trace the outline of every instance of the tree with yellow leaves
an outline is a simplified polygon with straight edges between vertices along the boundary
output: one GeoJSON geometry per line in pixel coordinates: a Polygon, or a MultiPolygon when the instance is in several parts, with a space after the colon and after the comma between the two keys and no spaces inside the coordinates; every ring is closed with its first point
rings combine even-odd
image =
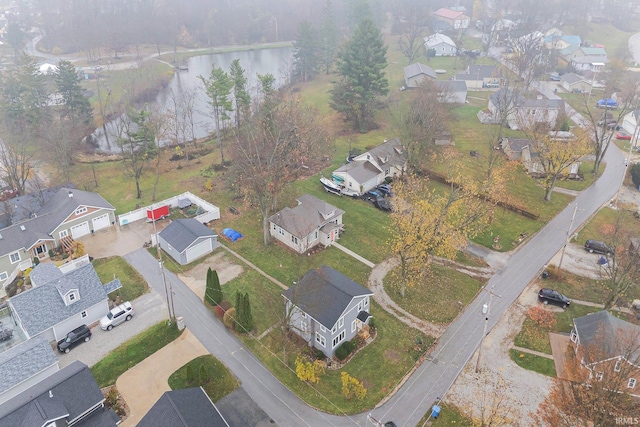
{"type": "Polygon", "coordinates": [[[298,356],[295,361],[296,367],[296,374],[298,378],[302,381],[306,381],[312,383],[318,383],[320,379],[320,375],[324,373],[324,366],[322,361],[318,360],[311,362],[303,358],[298,356]]]}
{"type": "Polygon", "coordinates": [[[526,128],[525,132],[531,141],[530,154],[537,154],[544,174],[542,180],[545,191],[544,200],[549,202],[557,181],[562,175],[567,173],[572,164],[579,162],[582,158],[593,151],[593,140],[582,129],[576,128],[573,132],[573,137],[567,139],[558,137],[556,132],[549,132],[545,126],[526,128]]]}
{"type": "Polygon", "coordinates": [[[345,398],[350,399],[354,397],[359,400],[363,400],[367,393],[367,390],[362,382],[351,376],[345,371],[341,372],[342,389],[342,393],[345,398]]]}
{"type": "MultiPolygon", "coordinates": [[[[449,180],[450,184],[444,187],[432,185],[427,178],[408,173],[394,184],[395,197],[392,201],[391,226],[392,237],[390,242],[391,250],[400,260],[399,284],[401,294],[404,298],[406,287],[410,287],[423,283],[428,274],[432,255],[452,259],[459,250],[466,246],[467,239],[474,236],[484,228],[489,218],[488,211],[493,205],[483,199],[482,194],[487,195],[481,186],[476,184],[470,179],[465,180],[459,175],[450,174],[449,180]]],[[[453,161],[451,170],[462,170],[453,161]]]]}

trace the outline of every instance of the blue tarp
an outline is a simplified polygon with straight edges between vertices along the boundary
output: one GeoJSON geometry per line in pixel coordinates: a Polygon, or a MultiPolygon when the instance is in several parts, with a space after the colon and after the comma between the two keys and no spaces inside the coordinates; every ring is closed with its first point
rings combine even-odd
{"type": "Polygon", "coordinates": [[[222,230],[222,234],[227,237],[227,238],[233,242],[243,237],[243,235],[239,232],[233,229],[229,228],[225,228],[222,230]]]}

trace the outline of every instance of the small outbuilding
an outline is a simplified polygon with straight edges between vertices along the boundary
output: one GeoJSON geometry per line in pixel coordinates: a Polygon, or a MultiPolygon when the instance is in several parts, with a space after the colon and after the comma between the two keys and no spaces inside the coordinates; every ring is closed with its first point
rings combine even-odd
{"type": "Polygon", "coordinates": [[[195,219],[191,218],[175,219],[163,230],[158,235],[158,241],[162,249],[181,265],[185,265],[195,260],[212,252],[218,245],[216,233],[195,219]]]}

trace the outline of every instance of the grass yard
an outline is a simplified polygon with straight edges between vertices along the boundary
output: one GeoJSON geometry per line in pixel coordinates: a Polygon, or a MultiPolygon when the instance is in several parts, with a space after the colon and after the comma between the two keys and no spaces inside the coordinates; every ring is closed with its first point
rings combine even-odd
{"type": "Polygon", "coordinates": [[[580,229],[578,244],[582,245],[586,239],[601,240],[613,246],[616,246],[618,251],[628,250],[630,242],[630,238],[636,236],[640,221],[634,217],[632,211],[620,210],[614,210],[608,207],[604,207],[598,211],[596,215],[591,220],[581,231],[580,229]],[[616,236],[616,225],[617,221],[619,225],[618,236],[616,236]]]}
{"type": "Polygon", "coordinates": [[[525,369],[533,371],[551,377],[556,377],[556,372],[554,362],[552,359],[548,359],[540,356],[518,351],[514,349],[510,349],[509,351],[511,359],[519,366],[525,369]]]}
{"type": "Polygon", "coordinates": [[[118,295],[124,301],[131,301],[144,294],[149,290],[147,283],[141,275],[129,264],[122,258],[118,256],[106,257],[108,258],[94,259],[92,263],[102,283],[107,283],[113,280],[114,276],[122,282],[122,288],[109,294],[109,299],[114,299],[118,295]]]}
{"type": "Polygon", "coordinates": [[[539,288],[546,287],[551,288],[556,290],[572,299],[587,301],[595,303],[602,303],[606,297],[607,293],[595,280],[576,275],[562,270],[561,277],[557,277],[556,274],[552,274],[546,279],[538,279],[537,284],[539,288]]]}
{"type": "Polygon", "coordinates": [[[279,331],[273,331],[259,342],[247,336],[240,336],[244,343],[281,382],[309,405],[326,412],[337,414],[355,414],[371,408],[392,390],[414,365],[421,353],[415,350],[417,337],[421,337],[424,350],[433,343],[433,338],[423,336],[417,331],[408,327],[387,313],[372,301],[371,311],[375,319],[378,334],[375,340],[351,359],[347,365],[340,370],[327,371],[322,375],[319,383],[312,386],[299,380],[295,373],[295,354],[289,353],[284,362],[279,331]],[[367,389],[367,394],[364,400],[347,400],[341,395],[340,371],[345,371],[362,382],[367,389]]]}
{"type": "MultiPolygon", "coordinates": [[[[557,181],[556,186],[557,187],[573,190],[580,191],[585,189],[595,182],[596,176],[592,173],[594,162],[592,161],[585,161],[580,164],[578,173],[585,178],[581,181],[577,180],[561,180],[557,181]]],[[[607,163],[601,163],[599,170],[601,175],[602,174],[607,163]]]]}
{"type": "Polygon", "coordinates": [[[171,375],[168,380],[169,387],[173,390],[177,390],[182,389],[201,386],[212,402],[216,402],[239,387],[239,383],[237,380],[225,365],[212,355],[204,355],[192,360],[180,368],[171,375]],[[200,380],[199,375],[202,366],[206,371],[208,378],[203,384],[200,380]],[[189,368],[193,374],[193,379],[189,382],[188,373],[189,368]]]}
{"type": "Polygon", "coordinates": [[[427,420],[430,420],[432,426],[445,426],[468,427],[472,427],[475,425],[472,419],[464,414],[459,408],[452,404],[440,403],[441,411],[438,419],[430,419],[431,411],[431,406],[423,417],[415,427],[421,427],[426,425],[427,420]]]}
{"type": "MultiPolygon", "coordinates": [[[[628,39],[634,33],[624,31],[609,23],[603,24],[588,22],[590,23],[584,23],[568,25],[562,28],[567,34],[577,34],[581,35],[583,41],[588,41],[595,44],[603,44],[610,56],[619,56],[621,53],[628,54],[628,39]]],[[[634,22],[632,20],[628,22],[634,22]]]]}
{"type": "Polygon", "coordinates": [[[174,322],[170,327],[163,321],[153,326],[127,341],[118,347],[107,356],[91,367],[91,371],[97,382],[100,387],[106,387],[114,384],[119,376],[163,347],[178,338],[181,334],[174,322]]]}
{"type": "Polygon", "coordinates": [[[450,268],[433,265],[431,277],[420,287],[413,287],[406,289],[404,299],[400,294],[400,289],[391,278],[400,272],[398,266],[386,279],[384,283],[386,291],[393,301],[412,314],[424,320],[435,323],[450,323],[466,305],[473,299],[484,284],[484,282],[450,268]],[[462,307],[457,302],[462,302],[462,307]]]}

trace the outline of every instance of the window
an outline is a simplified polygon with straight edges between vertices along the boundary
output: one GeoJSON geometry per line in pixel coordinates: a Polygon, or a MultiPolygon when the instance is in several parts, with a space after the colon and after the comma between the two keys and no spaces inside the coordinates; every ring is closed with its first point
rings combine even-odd
{"type": "Polygon", "coordinates": [[[316,230],[313,235],[313,240],[316,240],[318,237],[318,231],[316,230]]]}
{"type": "Polygon", "coordinates": [[[69,301],[74,301],[76,298],[76,294],[74,293],[70,293],[69,296],[69,301]]]}
{"type": "Polygon", "coordinates": [[[85,207],[80,207],[76,209],[74,213],[76,214],[74,215],[79,215],[84,213],[87,212],[87,208],[85,207]]]}
{"type": "Polygon", "coordinates": [[[353,320],[351,326],[351,331],[352,333],[356,331],[357,327],[356,324],[356,320],[353,320]]]}
{"type": "Polygon", "coordinates": [[[315,337],[316,342],[320,344],[322,347],[326,347],[326,338],[322,335],[320,333],[316,332],[315,337]]]}
{"type": "Polygon", "coordinates": [[[620,372],[621,368],[621,361],[622,360],[618,359],[615,364],[614,369],[615,372],[620,372]]]}
{"type": "Polygon", "coordinates": [[[0,280],[6,280],[8,278],[8,274],[5,270],[5,272],[0,273],[0,280]]]}
{"type": "Polygon", "coordinates": [[[20,261],[20,254],[19,252],[15,252],[15,253],[10,254],[10,258],[11,264],[12,264],[16,263],[20,261]]]}
{"type": "Polygon", "coordinates": [[[301,320],[300,324],[301,328],[301,331],[306,333],[307,331],[307,324],[305,320],[301,320]]]}
{"type": "Polygon", "coordinates": [[[321,332],[326,332],[327,330],[324,326],[320,325],[320,328],[321,332]]]}
{"type": "Polygon", "coordinates": [[[338,324],[334,325],[331,332],[333,333],[331,334],[335,334],[337,331],[337,325],[338,324]]]}
{"type": "Polygon", "coordinates": [[[367,297],[369,296],[365,297],[364,301],[364,305],[366,308],[369,304],[369,297],[367,297]]]}
{"type": "Polygon", "coordinates": [[[602,381],[603,379],[603,373],[601,372],[597,372],[596,375],[596,380],[598,381],[602,381]]]}
{"type": "Polygon", "coordinates": [[[283,229],[280,227],[278,227],[278,233],[283,236],[285,235],[284,229],[283,229]]]}
{"type": "Polygon", "coordinates": [[[358,304],[357,309],[358,311],[362,311],[363,309],[364,302],[362,301],[361,300],[358,304]]]}
{"type": "Polygon", "coordinates": [[[67,237],[68,235],[68,230],[61,230],[59,233],[59,235],[61,239],[67,237]]]}
{"type": "Polygon", "coordinates": [[[335,348],[338,344],[344,340],[345,336],[346,335],[344,329],[338,336],[334,338],[332,342],[333,348],[335,348]]]}
{"type": "Polygon", "coordinates": [[[273,230],[276,230],[277,228],[277,227],[274,223],[273,225],[273,230]]]}
{"type": "Polygon", "coordinates": [[[341,317],[338,322],[338,328],[342,328],[344,325],[344,318],[341,317]]]}
{"type": "Polygon", "coordinates": [[[297,245],[298,243],[298,238],[292,235],[291,238],[292,243],[297,245]]]}
{"type": "Polygon", "coordinates": [[[86,318],[88,314],[87,313],[86,311],[82,311],[81,314],[81,318],[86,318]]]}
{"type": "Polygon", "coordinates": [[[636,383],[636,379],[632,378],[630,378],[627,385],[628,388],[635,388],[636,383]]]}
{"type": "Polygon", "coordinates": [[[305,312],[301,312],[300,314],[301,318],[306,318],[307,316],[305,312]]]}

